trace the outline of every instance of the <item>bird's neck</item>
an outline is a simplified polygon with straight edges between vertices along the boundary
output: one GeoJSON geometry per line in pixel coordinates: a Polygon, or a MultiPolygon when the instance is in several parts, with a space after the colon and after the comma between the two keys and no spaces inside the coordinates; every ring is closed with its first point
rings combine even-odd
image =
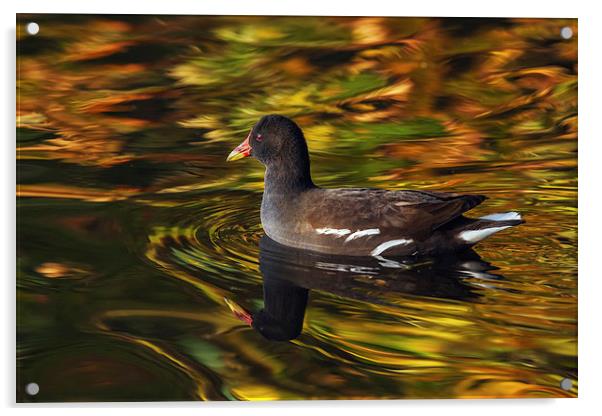
{"type": "Polygon", "coordinates": [[[271,165],[266,168],[265,179],[265,192],[268,194],[278,194],[283,195],[300,193],[315,187],[311,177],[309,163],[301,163],[285,166],[279,164],[271,165]]]}

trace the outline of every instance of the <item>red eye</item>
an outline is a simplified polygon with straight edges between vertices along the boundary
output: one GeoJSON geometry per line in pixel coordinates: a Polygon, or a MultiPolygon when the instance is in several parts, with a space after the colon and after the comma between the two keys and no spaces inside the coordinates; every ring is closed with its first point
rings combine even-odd
{"type": "Polygon", "coordinates": [[[256,136],[256,140],[259,142],[260,142],[264,139],[262,139],[262,136],[263,135],[259,134],[256,136]]]}

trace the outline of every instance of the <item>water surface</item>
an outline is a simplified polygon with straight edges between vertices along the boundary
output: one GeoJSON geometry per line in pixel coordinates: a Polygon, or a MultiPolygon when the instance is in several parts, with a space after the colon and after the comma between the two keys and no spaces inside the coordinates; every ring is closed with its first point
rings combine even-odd
{"type": "Polygon", "coordinates": [[[544,397],[577,396],[577,20],[481,19],[20,15],[18,25],[17,210],[17,400],[22,401],[97,401],[544,397]],[[225,159],[262,114],[277,112],[294,118],[305,131],[311,153],[313,178],[318,185],[437,190],[486,194],[489,198],[474,214],[519,210],[528,223],[501,233],[478,245],[474,257],[457,261],[394,265],[336,259],[272,255],[259,247],[263,235],[259,215],[264,169],[252,159],[226,164],[225,159]],[[302,331],[284,330],[287,341],[274,341],[237,319],[224,299],[254,314],[288,300],[301,306],[289,317],[302,331]],[[31,20],[40,23],[40,34],[27,36],[23,25],[31,20]],[[23,386],[33,381],[41,385],[38,396],[28,397],[23,386]],[[574,381],[570,392],[559,388],[563,377],[574,381]],[[560,37],[562,27],[572,28],[572,39],[560,37]]]}

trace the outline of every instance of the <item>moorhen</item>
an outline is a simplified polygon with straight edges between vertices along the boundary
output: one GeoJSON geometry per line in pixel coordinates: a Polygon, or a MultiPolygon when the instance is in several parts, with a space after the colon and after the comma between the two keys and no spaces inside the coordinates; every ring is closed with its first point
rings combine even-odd
{"type": "Polygon", "coordinates": [[[524,222],[518,212],[497,213],[477,218],[469,218],[462,215],[485,200],[486,196],[414,190],[390,190],[363,188],[324,189],[316,186],[311,179],[308,148],[302,130],[289,118],[279,115],[267,115],[260,119],[243,142],[228,155],[227,162],[251,156],[266,166],[264,192],[261,207],[261,222],[266,234],[280,244],[302,249],[338,255],[367,256],[432,256],[465,250],[492,234],[524,222]]]}

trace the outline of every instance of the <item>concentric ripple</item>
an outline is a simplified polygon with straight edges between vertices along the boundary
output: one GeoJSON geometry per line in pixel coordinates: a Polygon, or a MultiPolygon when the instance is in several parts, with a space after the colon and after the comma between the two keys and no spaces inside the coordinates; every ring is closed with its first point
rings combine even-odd
{"type": "Polygon", "coordinates": [[[262,231],[259,214],[260,195],[255,193],[235,192],[225,193],[209,193],[198,196],[198,202],[190,203],[171,209],[177,210],[177,214],[170,213],[169,223],[153,227],[148,238],[149,242],[146,255],[150,260],[169,271],[179,271],[178,276],[185,272],[191,275],[189,280],[205,284],[211,283],[220,286],[230,286],[252,281],[256,284],[258,280],[258,244],[262,231]]]}

